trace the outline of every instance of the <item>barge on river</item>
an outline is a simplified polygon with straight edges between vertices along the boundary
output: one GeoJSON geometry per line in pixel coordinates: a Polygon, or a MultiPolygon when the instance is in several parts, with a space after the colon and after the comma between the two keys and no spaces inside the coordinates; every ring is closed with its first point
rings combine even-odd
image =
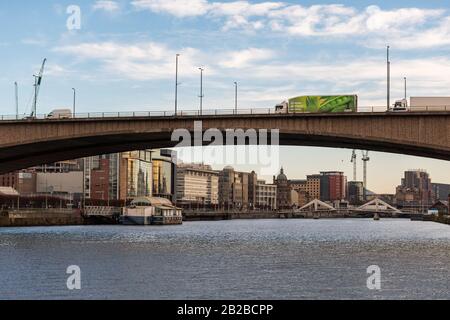
{"type": "Polygon", "coordinates": [[[127,225],[180,225],[183,223],[182,210],[173,205],[171,201],[165,198],[149,197],[141,197],[133,200],[129,207],[125,208],[122,217],[122,224],[127,225]]]}

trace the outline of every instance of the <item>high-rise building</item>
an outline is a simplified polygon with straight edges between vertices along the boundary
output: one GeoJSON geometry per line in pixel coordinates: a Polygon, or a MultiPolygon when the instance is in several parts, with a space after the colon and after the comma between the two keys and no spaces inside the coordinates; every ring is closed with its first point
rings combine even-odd
{"type": "Polygon", "coordinates": [[[349,182],[348,183],[348,199],[350,203],[350,204],[355,205],[362,204],[364,201],[364,184],[363,182],[355,181],[351,181],[349,182]]]}
{"type": "Polygon", "coordinates": [[[320,176],[320,196],[322,201],[327,201],[331,202],[345,200],[347,193],[347,179],[343,172],[331,171],[329,172],[321,172],[320,176]]]}
{"type": "Polygon", "coordinates": [[[119,178],[120,176],[122,187],[125,179],[126,189],[122,188],[121,195],[121,199],[130,199],[138,197],[146,197],[152,195],[152,175],[153,171],[152,160],[152,152],[147,150],[128,152],[121,154],[120,171],[119,178]],[[122,192],[126,190],[126,195],[122,192]]]}
{"type": "Polygon", "coordinates": [[[153,167],[153,196],[158,197],[165,198],[171,200],[172,202],[176,202],[176,161],[176,152],[171,150],[162,149],[153,151],[152,152],[151,159],[153,167]]]}
{"type": "Polygon", "coordinates": [[[396,188],[396,194],[395,198],[397,206],[414,207],[429,207],[434,201],[433,189],[429,175],[426,171],[422,170],[409,170],[404,172],[404,177],[401,181],[401,185],[396,188]]]}
{"type": "Polygon", "coordinates": [[[219,203],[219,173],[212,170],[211,166],[200,164],[179,164],[177,167],[177,181],[176,185],[177,195],[177,202],[180,207],[216,207],[219,203]]]}

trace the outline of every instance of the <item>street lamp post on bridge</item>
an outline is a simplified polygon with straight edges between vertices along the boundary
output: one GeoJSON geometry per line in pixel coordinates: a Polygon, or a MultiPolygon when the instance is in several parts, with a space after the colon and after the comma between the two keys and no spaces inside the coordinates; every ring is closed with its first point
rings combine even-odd
{"type": "Polygon", "coordinates": [[[76,117],[76,89],[74,88],[72,88],[73,92],[73,116],[76,117]]]}
{"type": "Polygon", "coordinates": [[[180,85],[178,81],[179,62],[179,60],[180,54],[176,54],[176,75],[175,92],[175,116],[177,115],[178,109],[178,86],[180,85]]]}
{"type": "Polygon", "coordinates": [[[202,115],[203,111],[203,100],[204,96],[203,89],[203,73],[205,69],[201,67],[199,68],[200,72],[200,97],[199,95],[200,101],[200,115],[202,115]]]}
{"type": "Polygon", "coordinates": [[[235,86],[235,111],[237,115],[238,107],[238,82],[234,82],[235,86]]]}

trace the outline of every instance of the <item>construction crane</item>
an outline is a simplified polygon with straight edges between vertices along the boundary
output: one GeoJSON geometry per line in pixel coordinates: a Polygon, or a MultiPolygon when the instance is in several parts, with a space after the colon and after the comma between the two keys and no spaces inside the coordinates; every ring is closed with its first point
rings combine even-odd
{"type": "Polygon", "coordinates": [[[353,162],[353,181],[357,181],[357,157],[356,150],[353,150],[351,161],[352,164],[353,162]]]}
{"type": "Polygon", "coordinates": [[[369,151],[362,151],[363,170],[364,171],[363,174],[364,175],[363,182],[363,195],[365,201],[367,198],[367,165],[370,160],[369,153],[369,151]]]}
{"type": "Polygon", "coordinates": [[[42,65],[42,66],[38,75],[33,75],[35,79],[34,90],[34,98],[33,103],[31,116],[32,118],[37,116],[37,102],[40,88],[42,81],[44,70],[47,59],[44,59],[42,65]]]}

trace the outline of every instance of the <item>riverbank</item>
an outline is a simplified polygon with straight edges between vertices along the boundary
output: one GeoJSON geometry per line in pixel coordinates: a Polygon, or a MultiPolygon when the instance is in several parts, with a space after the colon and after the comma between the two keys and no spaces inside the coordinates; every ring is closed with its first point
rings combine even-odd
{"type": "MultiPolygon", "coordinates": [[[[116,219],[105,217],[84,217],[79,210],[65,209],[28,209],[18,211],[14,210],[6,211],[0,213],[0,227],[27,227],[50,226],[69,226],[92,225],[110,225],[119,224],[116,219]]],[[[290,211],[283,212],[265,211],[239,212],[213,212],[200,211],[196,212],[183,212],[183,221],[187,222],[204,221],[248,220],[269,219],[348,219],[373,218],[375,214],[369,212],[365,213],[359,212],[357,213],[349,211],[342,212],[302,213],[290,211]]],[[[381,213],[380,218],[399,218],[424,221],[430,221],[450,225],[450,216],[431,216],[404,214],[393,216],[381,213]]]]}
{"type": "MultiPolygon", "coordinates": [[[[250,219],[324,219],[365,218],[365,219],[374,217],[374,212],[355,212],[351,211],[331,212],[301,212],[287,211],[283,212],[265,211],[235,212],[205,211],[200,211],[196,212],[183,212],[184,221],[214,221],[227,220],[250,219]]],[[[423,220],[423,215],[401,214],[392,215],[381,213],[379,213],[380,218],[399,218],[410,219],[415,218],[419,220],[423,220]]]]}
{"type": "Polygon", "coordinates": [[[432,221],[438,223],[450,225],[450,217],[449,215],[443,216],[438,216],[434,215],[427,221],[432,221]]]}
{"type": "Polygon", "coordinates": [[[18,211],[16,210],[3,211],[0,215],[0,227],[27,227],[50,226],[66,226],[89,225],[98,225],[113,224],[114,222],[108,219],[94,218],[87,218],[82,216],[79,210],[65,209],[27,209],[18,211]]]}

